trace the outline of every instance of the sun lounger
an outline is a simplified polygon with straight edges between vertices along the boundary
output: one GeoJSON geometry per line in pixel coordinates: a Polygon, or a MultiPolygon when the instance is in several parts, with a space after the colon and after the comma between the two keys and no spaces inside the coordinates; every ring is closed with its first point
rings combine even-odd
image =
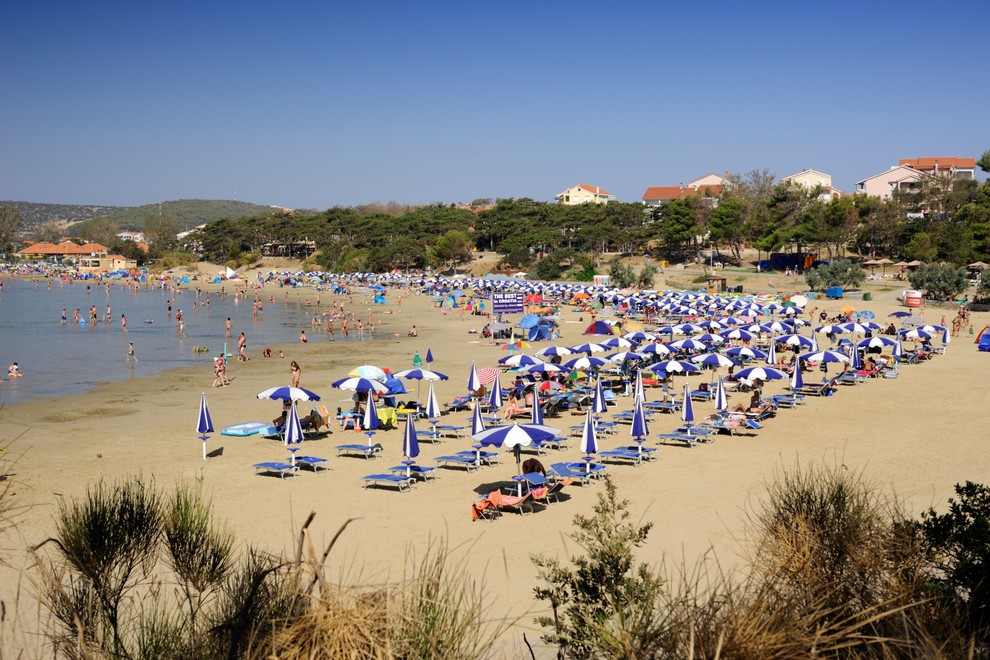
{"type": "Polygon", "coordinates": [[[528,492],[521,496],[513,494],[506,494],[499,490],[491,492],[488,497],[489,501],[495,508],[501,512],[507,511],[514,511],[522,515],[526,514],[527,505],[531,514],[534,511],[533,506],[532,495],[528,492]]]}
{"type": "Polygon", "coordinates": [[[253,465],[257,472],[257,474],[268,474],[277,475],[284,479],[284,477],[287,473],[291,475],[295,473],[297,468],[288,463],[276,462],[263,462],[253,465]]]}
{"type": "Polygon", "coordinates": [[[768,397],[768,400],[773,401],[778,408],[792,408],[805,403],[805,397],[802,395],[796,395],[778,394],[768,397]]]}
{"type": "Polygon", "coordinates": [[[690,391],[691,400],[704,401],[709,401],[713,399],[715,394],[714,390],[694,390],[690,391]]]}
{"type": "Polygon", "coordinates": [[[641,444],[616,447],[615,449],[629,453],[639,453],[643,460],[653,460],[659,457],[659,449],[656,447],[648,447],[642,444],[641,444]]]}
{"type": "Polygon", "coordinates": [[[571,437],[560,435],[543,441],[542,444],[544,447],[557,449],[560,450],[567,450],[571,445],[571,437]]]}
{"type": "Polygon", "coordinates": [[[461,438],[463,437],[463,433],[466,428],[465,426],[447,425],[439,425],[435,427],[439,434],[450,437],[461,438]]]}
{"type": "Polygon", "coordinates": [[[319,472],[320,470],[329,471],[329,461],[325,458],[309,456],[296,456],[294,460],[295,460],[297,466],[308,467],[314,472],[319,472]]]}
{"type": "Polygon", "coordinates": [[[443,437],[439,432],[435,432],[431,429],[426,430],[420,430],[416,432],[417,440],[433,443],[441,442],[443,437]]]}
{"type": "Polygon", "coordinates": [[[403,492],[403,489],[411,490],[413,479],[392,474],[374,474],[362,477],[365,489],[372,486],[394,486],[398,487],[399,492],[403,492]]]}
{"type": "Polygon", "coordinates": [[[829,396],[835,385],[835,382],[837,377],[819,384],[805,385],[805,387],[797,389],[791,389],[791,393],[796,395],[813,396],[829,396]]]}
{"type": "Polygon", "coordinates": [[[648,410],[659,412],[669,413],[680,412],[680,403],[675,401],[671,401],[669,402],[649,402],[643,405],[648,410]]]}
{"type": "Polygon", "coordinates": [[[628,451],[622,448],[603,451],[599,452],[599,456],[603,456],[602,460],[617,461],[631,461],[633,465],[637,467],[641,465],[644,455],[636,451],[628,451]]]}
{"type": "Polygon", "coordinates": [[[606,465],[600,463],[581,461],[567,463],[571,471],[583,475],[588,478],[593,478],[597,479],[603,477],[606,470],[606,465]]]}
{"type": "Polygon", "coordinates": [[[589,484],[589,475],[584,472],[571,470],[569,463],[556,463],[551,465],[547,472],[549,478],[559,481],[569,479],[577,480],[584,484],[589,484]]]}
{"type": "Polygon", "coordinates": [[[336,446],[338,457],[343,456],[360,456],[370,460],[376,456],[382,449],[382,445],[376,444],[371,446],[364,444],[345,444],[336,446]]]}
{"type": "Polygon", "coordinates": [[[500,462],[500,458],[499,454],[495,452],[476,450],[465,450],[454,453],[457,456],[462,456],[467,457],[474,461],[478,465],[492,465],[500,462]]]}
{"type": "Polygon", "coordinates": [[[675,432],[660,434],[657,436],[665,445],[669,441],[682,442],[692,448],[699,443],[708,441],[706,436],[675,431],[675,432]]]}
{"type": "Polygon", "coordinates": [[[414,465],[398,465],[389,468],[389,471],[400,476],[423,480],[424,481],[437,480],[436,467],[423,466],[412,464],[414,465]]]}
{"type": "Polygon", "coordinates": [[[439,466],[445,468],[455,466],[464,468],[469,472],[479,467],[472,452],[471,456],[459,455],[451,455],[436,457],[434,460],[438,462],[439,466]]]}

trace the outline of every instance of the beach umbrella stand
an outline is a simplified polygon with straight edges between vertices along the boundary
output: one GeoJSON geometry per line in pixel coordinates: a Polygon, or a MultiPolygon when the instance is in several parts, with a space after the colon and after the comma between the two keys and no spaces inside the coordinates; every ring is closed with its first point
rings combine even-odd
{"type": "Polygon", "coordinates": [[[208,434],[214,432],[212,420],[204,391],[201,395],[201,399],[198,418],[197,431],[202,442],[203,461],[207,460],[207,440],[210,438],[208,434]]]}

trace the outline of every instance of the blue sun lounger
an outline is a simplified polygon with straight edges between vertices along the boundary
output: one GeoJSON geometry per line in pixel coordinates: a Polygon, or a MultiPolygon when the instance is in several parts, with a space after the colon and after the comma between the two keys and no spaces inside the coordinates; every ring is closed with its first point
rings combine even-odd
{"type": "Polygon", "coordinates": [[[277,475],[284,479],[285,473],[293,474],[296,472],[297,468],[288,463],[276,462],[264,462],[253,465],[257,472],[257,474],[266,474],[277,475]]]}
{"type": "Polygon", "coordinates": [[[424,481],[432,480],[436,480],[437,476],[435,467],[422,466],[414,464],[412,465],[398,465],[389,468],[389,471],[398,476],[404,477],[408,474],[413,479],[420,479],[424,481]]]}
{"type": "Polygon", "coordinates": [[[309,456],[296,456],[295,459],[297,466],[308,467],[314,472],[325,471],[329,471],[329,463],[327,459],[319,457],[309,456]]]}
{"type": "Polygon", "coordinates": [[[633,465],[637,467],[641,465],[644,455],[637,452],[634,447],[633,451],[629,451],[623,448],[608,450],[599,452],[599,456],[603,457],[603,460],[616,461],[614,460],[631,461],[633,465]]]}
{"type": "Polygon", "coordinates": [[[463,450],[455,453],[456,456],[463,456],[469,458],[477,464],[486,465],[492,465],[501,461],[498,453],[494,452],[478,450],[463,450]]]}
{"type": "Polygon", "coordinates": [[[365,489],[372,486],[394,486],[398,487],[399,492],[403,492],[403,489],[411,490],[413,479],[392,474],[374,474],[362,477],[365,489]]]}
{"type": "Polygon", "coordinates": [[[335,446],[336,448],[338,457],[343,456],[362,456],[369,460],[375,457],[376,454],[382,450],[381,445],[349,444],[335,446]]]}
{"type": "Polygon", "coordinates": [[[471,452],[470,455],[451,455],[436,457],[434,460],[442,467],[449,467],[453,466],[464,467],[469,472],[479,467],[475,462],[474,452],[471,452]]]}

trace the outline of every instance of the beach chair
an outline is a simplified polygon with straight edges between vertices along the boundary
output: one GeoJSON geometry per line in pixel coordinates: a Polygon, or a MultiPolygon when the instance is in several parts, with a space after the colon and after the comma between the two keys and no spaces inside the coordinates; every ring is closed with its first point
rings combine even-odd
{"type": "Polygon", "coordinates": [[[307,467],[314,472],[325,471],[329,471],[329,461],[325,458],[310,456],[296,456],[295,460],[297,467],[307,467]]]}
{"type": "Polygon", "coordinates": [[[488,500],[499,512],[514,511],[524,516],[528,507],[530,513],[534,512],[532,494],[528,492],[521,496],[504,493],[500,490],[496,490],[489,494],[488,500]]]}
{"type": "Polygon", "coordinates": [[[462,438],[464,437],[463,433],[466,428],[465,426],[447,425],[440,425],[435,427],[440,435],[457,438],[462,438]]]}
{"type": "Polygon", "coordinates": [[[336,446],[337,453],[338,457],[345,456],[356,456],[363,457],[369,460],[375,458],[378,453],[382,451],[382,446],[379,444],[372,445],[360,444],[346,444],[336,446]]]}
{"type": "Polygon", "coordinates": [[[569,479],[579,481],[584,485],[589,483],[590,478],[586,473],[571,470],[568,463],[556,463],[551,465],[547,472],[548,477],[555,481],[563,481],[569,479]]]}
{"type": "Polygon", "coordinates": [[[489,466],[500,462],[500,457],[498,453],[489,451],[475,450],[463,450],[455,453],[454,455],[467,457],[473,460],[476,465],[484,465],[489,466]]]}
{"type": "Polygon", "coordinates": [[[411,465],[399,465],[388,468],[390,472],[404,477],[408,475],[409,478],[418,479],[424,481],[437,480],[436,467],[422,466],[413,464],[411,465]]]}
{"type": "Polygon", "coordinates": [[[297,470],[297,468],[288,463],[276,462],[263,462],[252,465],[256,470],[256,474],[262,474],[277,475],[283,479],[286,474],[294,475],[297,470]]]}
{"type": "Polygon", "coordinates": [[[603,457],[602,460],[611,462],[620,461],[630,461],[636,467],[640,467],[644,455],[634,450],[630,452],[623,448],[618,448],[599,452],[599,456],[603,457]]]}
{"type": "Polygon", "coordinates": [[[362,477],[365,489],[372,486],[380,487],[378,486],[394,486],[398,488],[399,492],[403,492],[404,489],[410,492],[414,479],[392,474],[374,474],[362,477]]]}
{"type": "Polygon", "coordinates": [[[490,499],[489,494],[471,503],[471,512],[472,520],[476,520],[483,519],[491,522],[498,518],[501,514],[498,508],[490,499]]]}
{"type": "Polygon", "coordinates": [[[436,457],[434,460],[438,462],[439,466],[444,468],[453,467],[463,467],[468,472],[480,468],[472,451],[470,456],[462,455],[451,455],[436,457]]]}
{"type": "Polygon", "coordinates": [[[590,480],[592,478],[597,479],[603,477],[608,466],[601,463],[597,463],[588,461],[575,461],[567,464],[570,470],[586,477],[590,480]]]}
{"type": "Polygon", "coordinates": [[[697,444],[705,441],[705,436],[685,433],[683,432],[674,431],[674,432],[659,434],[657,436],[663,444],[668,444],[669,441],[680,442],[686,444],[689,448],[693,448],[697,444]]]}

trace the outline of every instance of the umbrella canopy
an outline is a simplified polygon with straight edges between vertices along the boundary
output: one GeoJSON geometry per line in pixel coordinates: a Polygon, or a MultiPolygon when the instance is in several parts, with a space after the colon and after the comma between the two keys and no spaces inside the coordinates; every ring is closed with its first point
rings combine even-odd
{"type": "Polygon", "coordinates": [[[791,334],[789,335],[783,335],[776,340],[779,342],[791,346],[811,348],[813,345],[813,341],[809,338],[805,336],[797,334],[791,334]]]}
{"type": "Polygon", "coordinates": [[[817,363],[825,362],[827,363],[850,362],[850,357],[845,354],[838,351],[826,350],[802,354],[799,356],[799,360],[817,363]]]}
{"type": "Polygon", "coordinates": [[[369,390],[367,394],[367,402],[362,422],[363,429],[367,431],[377,429],[380,425],[380,421],[377,412],[373,397],[373,392],[369,390]]]}
{"type": "Polygon", "coordinates": [[[724,338],[728,339],[749,340],[753,339],[755,335],[752,332],[739,328],[725,331],[719,334],[724,338]]]}
{"type": "Polygon", "coordinates": [[[887,337],[881,336],[875,336],[862,340],[856,344],[859,347],[867,348],[880,347],[893,347],[896,343],[896,341],[887,337]]]}
{"type": "Polygon", "coordinates": [[[580,450],[587,455],[597,452],[598,446],[597,434],[592,416],[592,411],[588,410],[582,430],[580,445],[580,450]]]}
{"type": "Polygon", "coordinates": [[[257,399],[266,399],[288,401],[319,401],[320,397],[313,392],[302,388],[297,388],[285,386],[268,389],[257,394],[257,399]]]}
{"type": "Polygon", "coordinates": [[[725,351],[726,355],[734,357],[758,359],[764,358],[768,355],[760,350],[747,347],[734,347],[725,351]]]}
{"type": "MultiPolygon", "coordinates": [[[[289,446],[303,442],[303,431],[298,414],[297,405],[297,401],[292,401],[285,427],[283,440],[285,445],[289,446]]],[[[294,453],[293,455],[293,463],[294,461],[294,453]]]]}
{"type": "Polygon", "coordinates": [[[622,337],[613,337],[602,342],[600,345],[611,348],[630,348],[634,346],[634,342],[622,337]]]}
{"type": "Polygon", "coordinates": [[[439,418],[441,414],[441,410],[435,394],[433,381],[430,381],[426,405],[424,412],[428,419],[435,419],[439,418]]]}
{"type": "Polygon", "coordinates": [[[688,338],[672,342],[668,346],[679,351],[684,350],[690,351],[695,350],[704,350],[708,348],[708,345],[695,339],[688,338]]]}
{"type": "Polygon", "coordinates": [[[527,367],[523,370],[529,373],[552,373],[564,371],[562,368],[551,363],[538,363],[527,367]]]}
{"type": "Polygon", "coordinates": [[[698,367],[688,362],[673,360],[667,360],[651,366],[650,369],[655,372],[678,373],[686,373],[699,371],[698,367]]]}
{"type": "Polygon", "coordinates": [[[523,354],[514,354],[502,358],[498,360],[498,363],[505,366],[516,367],[526,367],[545,363],[542,360],[538,358],[523,354]]]}
{"type": "Polygon", "coordinates": [[[690,387],[686,384],[684,387],[684,396],[680,416],[681,420],[686,423],[694,421],[693,404],[690,394],[690,387]]]}
{"type": "Polygon", "coordinates": [[[394,377],[415,380],[448,380],[448,376],[444,374],[430,370],[417,368],[401,371],[394,374],[394,377]]]}
{"type": "Polygon", "coordinates": [[[481,388],[481,384],[478,373],[475,360],[472,363],[467,383],[467,389],[471,392],[476,392],[481,388]]]}
{"type": "Polygon", "coordinates": [[[482,419],[480,402],[475,401],[472,411],[471,436],[473,436],[485,430],[485,427],[482,419]]]}
{"type": "Polygon", "coordinates": [[[638,439],[647,437],[649,434],[649,430],[645,413],[642,401],[637,399],[634,403],[633,414],[631,429],[631,436],[638,439]]]}
{"type": "Polygon", "coordinates": [[[534,389],[533,396],[533,400],[531,412],[531,421],[533,425],[543,425],[543,412],[541,406],[539,389],[534,389]]]}
{"type": "Polygon", "coordinates": [[[502,407],[503,401],[501,391],[500,381],[497,376],[491,390],[488,403],[491,409],[497,410],[502,407]]]}
{"type": "Polygon", "coordinates": [[[899,331],[900,336],[905,339],[914,340],[931,340],[934,335],[916,328],[909,330],[903,330],[899,331]]]}
{"type": "Polygon", "coordinates": [[[583,356],[581,357],[575,358],[564,363],[563,366],[569,369],[586,369],[599,368],[607,364],[607,361],[601,358],[590,356],[583,356]]]}
{"type": "Polygon", "coordinates": [[[561,390],[565,389],[563,385],[555,381],[546,380],[548,381],[542,381],[535,389],[542,391],[554,391],[561,390]]]}
{"type": "Polygon", "coordinates": [[[373,365],[360,365],[347,374],[354,377],[378,381],[384,383],[387,377],[383,369],[373,365]]]}
{"type": "Polygon", "coordinates": [[[501,446],[507,448],[512,448],[516,446],[526,446],[537,445],[546,440],[559,436],[561,431],[553,427],[514,423],[495,427],[471,436],[474,441],[484,446],[501,446]]]}
{"type": "Polygon", "coordinates": [[[420,451],[418,440],[414,424],[414,415],[411,414],[406,417],[406,424],[403,437],[403,455],[410,459],[414,459],[419,455],[420,451]]]}
{"type": "Polygon", "coordinates": [[[667,355],[672,352],[668,346],[662,343],[654,343],[641,346],[636,351],[644,354],[667,355]]]}
{"type": "Polygon", "coordinates": [[[210,412],[208,406],[205,392],[201,394],[201,399],[198,416],[197,431],[201,436],[214,432],[214,429],[210,412]]]}
{"type": "Polygon", "coordinates": [[[644,354],[630,351],[623,351],[604,358],[608,361],[613,363],[617,363],[642,360],[645,356],[644,354]]]}
{"type": "Polygon", "coordinates": [[[715,368],[733,366],[738,366],[739,362],[728,357],[717,353],[707,353],[692,358],[692,362],[705,366],[715,368]]]}
{"type": "Polygon", "coordinates": [[[574,353],[583,353],[592,354],[606,351],[608,347],[598,343],[583,343],[569,348],[574,353]]]}
{"type": "Polygon", "coordinates": [[[541,358],[563,356],[570,355],[574,353],[570,348],[557,346],[552,346],[540,350],[535,353],[536,356],[541,358]]]}
{"type": "Polygon", "coordinates": [[[389,390],[383,383],[376,380],[354,377],[349,377],[331,383],[332,387],[346,391],[365,392],[372,391],[376,393],[383,394],[389,390]]]}
{"type": "Polygon", "coordinates": [[[750,381],[754,379],[758,379],[762,381],[775,380],[786,378],[786,374],[781,370],[769,367],[750,367],[738,371],[735,375],[738,379],[750,381]]]}
{"type": "Polygon", "coordinates": [[[728,409],[727,395],[723,379],[719,378],[715,394],[715,407],[716,411],[724,411],[728,409]]]}

